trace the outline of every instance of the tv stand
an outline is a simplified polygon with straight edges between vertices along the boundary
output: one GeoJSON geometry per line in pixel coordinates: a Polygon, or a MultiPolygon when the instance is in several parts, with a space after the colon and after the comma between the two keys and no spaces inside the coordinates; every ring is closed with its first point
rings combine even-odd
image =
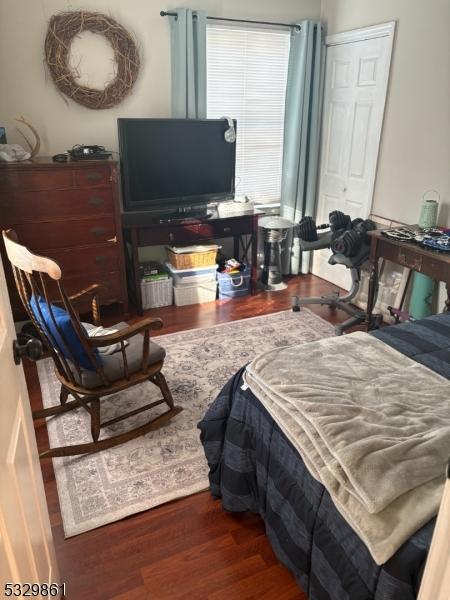
{"type": "Polygon", "coordinates": [[[123,229],[127,252],[130,295],[140,316],[143,312],[139,272],[138,248],[146,246],[198,244],[204,242],[210,242],[215,239],[233,238],[234,242],[233,253],[236,258],[251,265],[251,291],[255,294],[257,281],[257,248],[258,220],[264,213],[260,211],[238,214],[224,218],[219,217],[217,209],[205,206],[204,216],[191,217],[189,213],[167,215],[166,221],[161,214],[156,222],[155,216],[145,212],[137,213],[123,214],[123,229]]]}

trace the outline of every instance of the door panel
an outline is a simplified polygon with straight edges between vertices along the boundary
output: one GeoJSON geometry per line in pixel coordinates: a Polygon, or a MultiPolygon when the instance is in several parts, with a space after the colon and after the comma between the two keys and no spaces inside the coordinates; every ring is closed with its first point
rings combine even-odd
{"type": "Polygon", "coordinates": [[[368,138],[368,132],[370,128],[372,111],[372,105],[359,103],[355,105],[353,124],[350,148],[350,156],[348,177],[362,179],[366,176],[366,162],[368,138]]]}
{"type": "MultiPolygon", "coordinates": [[[[387,25],[390,35],[378,28],[380,37],[371,37],[372,27],[360,31],[361,35],[354,36],[352,31],[326,39],[332,44],[327,49],[322,135],[317,218],[317,223],[327,223],[329,211],[340,210],[350,215],[352,219],[359,217],[367,218],[371,211],[374,182],[384,109],[392,46],[393,26],[387,25]],[[342,39],[346,34],[351,41],[346,44],[342,39]],[[340,41],[333,45],[333,38],[338,36],[340,41]]],[[[350,276],[342,266],[329,266],[330,250],[314,252],[313,273],[347,289],[350,287],[350,276]]]]}
{"type": "Polygon", "coordinates": [[[329,176],[342,176],[342,152],[345,142],[345,136],[347,127],[348,115],[348,107],[342,102],[331,102],[327,139],[326,161],[324,167],[325,173],[329,176]]]}

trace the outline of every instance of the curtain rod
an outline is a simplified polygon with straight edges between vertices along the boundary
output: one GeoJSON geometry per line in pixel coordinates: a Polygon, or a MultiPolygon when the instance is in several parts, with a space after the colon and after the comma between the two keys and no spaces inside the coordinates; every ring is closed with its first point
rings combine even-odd
{"type": "MultiPolygon", "coordinates": [[[[209,20],[225,21],[229,22],[244,23],[248,23],[262,25],[267,25],[284,27],[293,28],[299,31],[301,30],[300,25],[296,24],[283,23],[279,22],[272,22],[251,20],[230,18],[215,17],[211,16],[205,17],[209,20]]],[[[167,16],[176,17],[179,15],[175,12],[171,12],[161,11],[159,15],[163,17],[167,16]]]]}

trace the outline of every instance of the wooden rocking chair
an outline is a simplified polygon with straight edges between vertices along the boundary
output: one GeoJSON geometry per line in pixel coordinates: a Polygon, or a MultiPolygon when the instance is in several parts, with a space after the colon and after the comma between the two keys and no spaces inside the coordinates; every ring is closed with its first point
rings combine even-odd
{"type": "MultiPolygon", "coordinates": [[[[72,296],[67,295],[62,284],[62,273],[58,264],[52,259],[36,255],[19,243],[14,230],[2,231],[7,255],[12,266],[19,295],[28,315],[48,348],[55,364],[55,373],[61,384],[60,405],[33,412],[33,419],[39,419],[60,414],[81,406],[90,414],[92,442],[51,448],[41,453],[40,458],[78,455],[107,449],[145,434],[160,427],[181,411],[181,407],[174,406],[173,398],[161,371],[165,355],[164,349],[150,340],[150,331],[162,329],[162,320],[155,318],[145,318],[135,324],[110,334],[90,337],[71,302],[91,299],[94,325],[100,326],[98,295],[103,286],[95,284],[72,296]],[[148,380],[161,390],[162,398],[102,423],[100,419],[100,399],[148,380]],[[169,410],[134,429],[100,440],[100,430],[141,412],[155,407],[166,402],[169,410]],[[113,351],[106,354],[98,351],[108,347],[113,351]],[[68,395],[74,396],[74,400],[68,401],[68,395]],[[62,303],[65,310],[55,305],[62,303]],[[116,345],[116,352],[111,345],[116,345]]],[[[120,395],[116,401],[120,403],[120,395]]]]}

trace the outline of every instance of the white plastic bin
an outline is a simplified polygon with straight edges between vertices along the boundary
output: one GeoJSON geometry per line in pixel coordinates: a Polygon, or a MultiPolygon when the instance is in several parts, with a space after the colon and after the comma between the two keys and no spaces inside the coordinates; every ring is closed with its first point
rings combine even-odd
{"type": "Polygon", "coordinates": [[[187,285],[191,286],[193,285],[214,282],[216,278],[217,264],[209,267],[200,267],[195,269],[179,270],[175,269],[170,263],[166,263],[167,269],[174,281],[175,287],[187,285]]]}
{"type": "Polygon", "coordinates": [[[175,304],[178,306],[182,306],[215,301],[217,290],[217,282],[215,281],[206,282],[194,285],[182,285],[174,287],[175,304]]]}

